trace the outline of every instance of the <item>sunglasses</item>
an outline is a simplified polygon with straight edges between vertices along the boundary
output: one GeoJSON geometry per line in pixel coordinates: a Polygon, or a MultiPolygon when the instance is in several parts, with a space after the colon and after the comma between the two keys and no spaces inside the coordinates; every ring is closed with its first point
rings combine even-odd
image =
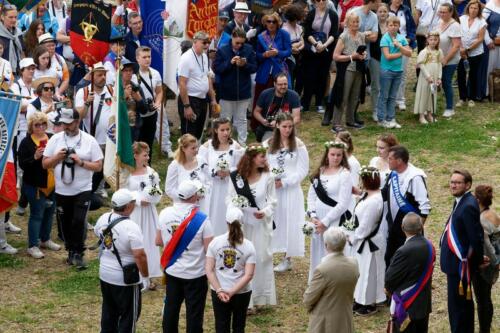
{"type": "Polygon", "coordinates": [[[203,42],[204,45],[208,45],[212,42],[210,40],[206,40],[204,41],[203,42]]]}
{"type": "Polygon", "coordinates": [[[316,0],[317,3],[321,2],[325,2],[328,0],[316,0]]]}
{"type": "Polygon", "coordinates": [[[33,125],[35,128],[47,127],[47,122],[42,122],[44,123],[37,123],[33,125]]]}
{"type": "Polygon", "coordinates": [[[267,20],[266,23],[271,24],[277,24],[277,21],[275,20],[267,20]]]}
{"type": "Polygon", "coordinates": [[[50,91],[55,92],[55,88],[53,87],[43,87],[43,91],[48,92],[50,91]]]}

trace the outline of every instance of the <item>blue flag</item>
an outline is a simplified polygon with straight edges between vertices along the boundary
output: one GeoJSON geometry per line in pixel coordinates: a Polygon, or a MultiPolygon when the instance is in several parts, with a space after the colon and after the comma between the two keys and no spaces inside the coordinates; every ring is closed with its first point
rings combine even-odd
{"type": "Polygon", "coordinates": [[[7,164],[9,160],[9,154],[12,147],[13,139],[17,133],[18,121],[18,117],[21,105],[20,99],[10,97],[2,92],[0,92],[0,183],[1,185],[3,175],[7,164]]]}
{"type": "Polygon", "coordinates": [[[165,0],[148,0],[146,1],[141,1],[140,4],[141,15],[144,23],[143,27],[142,36],[140,41],[141,45],[147,46],[152,49],[152,61],[151,66],[162,74],[163,72],[163,30],[164,22],[161,14],[165,9],[165,0]]]}

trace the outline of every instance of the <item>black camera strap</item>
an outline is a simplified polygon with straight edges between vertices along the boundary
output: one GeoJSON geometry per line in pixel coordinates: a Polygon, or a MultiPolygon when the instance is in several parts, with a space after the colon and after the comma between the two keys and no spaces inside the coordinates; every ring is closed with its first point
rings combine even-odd
{"type": "Polygon", "coordinates": [[[138,83],[140,86],[141,82],[142,82],[151,95],[151,96],[153,100],[155,99],[155,95],[154,91],[152,87],[153,83],[152,79],[152,75],[151,70],[148,70],[149,76],[149,80],[151,84],[151,85],[148,84],[146,80],[143,79],[139,70],[136,74],[138,83]]]}
{"type": "Polygon", "coordinates": [[[75,172],[75,165],[74,161],[70,164],[65,161],[69,156],[68,152],[72,150],[76,155],[76,151],[75,148],[79,146],[81,144],[82,136],[81,132],[79,132],[79,139],[77,143],[72,147],[69,147],[67,142],[66,135],[65,133],[64,135],[64,139],[66,147],[67,157],[66,155],[65,160],[62,161],[61,174],[61,179],[64,184],[67,185],[71,184],[74,180],[75,172]],[[66,182],[64,176],[64,171],[66,167],[67,167],[71,169],[71,180],[70,182],[66,182]]]}
{"type": "MultiPolygon", "coordinates": [[[[118,224],[120,222],[125,220],[129,218],[129,217],[122,216],[115,219],[110,223],[112,214],[111,212],[108,219],[108,226],[103,232],[103,234],[104,238],[109,237],[113,247],[113,251],[112,252],[116,257],[119,264],[122,268],[123,269],[121,258],[117,249],[114,242],[112,235],[112,228],[118,224]]],[[[103,241],[106,243],[106,240],[103,241]]]]}
{"type": "Polygon", "coordinates": [[[96,128],[98,123],[100,119],[101,114],[104,102],[104,98],[105,94],[104,92],[103,94],[99,95],[100,100],[99,101],[98,108],[94,119],[91,120],[91,126],[90,133],[94,138],[95,136],[96,128]]]}

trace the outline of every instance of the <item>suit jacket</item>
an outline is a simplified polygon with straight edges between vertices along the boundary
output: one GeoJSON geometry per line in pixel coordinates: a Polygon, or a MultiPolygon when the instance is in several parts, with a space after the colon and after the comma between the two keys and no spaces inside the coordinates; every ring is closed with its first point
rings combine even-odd
{"type": "MultiPolygon", "coordinates": [[[[427,263],[429,252],[426,240],[423,235],[415,235],[406,242],[398,249],[393,257],[385,275],[385,288],[392,293],[401,291],[415,284],[424,273],[427,263]]],[[[431,305],[431,285],[432,277],[414,301],[407,311],[411,320],[415,320],[422,319],[429,315],[432,310],[431,305]]]]}
{"type": "Polygon", "coordinates": [[[313,277],[304,295],[304,300],[307,310],[310,314],[309,325],[309,332],[320,333],[325,333],[334,331],[345,333],[354,333],[352,306],[354,295],[354,291],[359,275],[358,265],[355,259],[346,257],[342,253],[328,254],[314,271],[313,277]]]}
{"type": "MultiPolygon", "coordinates": [[[[136,62],[136,50],[138,46],[131,31],[130,31],[126,34],[125,39],[125,44],[126,42],[125,49],[125,58],[133,62],[136,62]]],[[[140,40],[140,35],[139,37],[139,42],[140,40]]]]}
{"type": "MultiPolygon", "coordinates": [[[[477,271],[479,265],[483,260],[484,231],[480,222],[480,211],[476,198],[468,191],[461,199],[455,209],[451,217],[456,233],[459,242],[464,249],[468,249],[469,266],[471,274],[477,271]]],[[[440,262],[441,270],[446,274],[450,274],[459,275],[459,260],[451,251],[448,245],[448,238],[446,233],[444,233],[440,245],[441,249],[440,262]]]]}

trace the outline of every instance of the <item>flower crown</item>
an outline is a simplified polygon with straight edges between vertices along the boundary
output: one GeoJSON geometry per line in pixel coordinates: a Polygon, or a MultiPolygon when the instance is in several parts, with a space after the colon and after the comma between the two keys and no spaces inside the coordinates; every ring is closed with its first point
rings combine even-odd
{"type": "Polygon", "coordinates": [[[324,143],[324,147],[327,149],[332,148],[337,148],[346,150],[348,148],[346,144],[342,142],[334,141],[328,141],[324,143]]]}
{"type": "Polygon", "coordinates": [[[380,176],[380,174],[379,170],[375,167],[363,165],[360,170],[359,173],[359,174],[361,177],[370,176],[371,178],[375,178],[375,176],[380,176]]]}
{"type": "Polygon", "coordinates": [[[264,155],[267,151],[267,149],[261,145],[254,145],[256,146],[251,146],[246,148],[245,153],[254,152],[259,153],[263,153],[264,155]]]}

